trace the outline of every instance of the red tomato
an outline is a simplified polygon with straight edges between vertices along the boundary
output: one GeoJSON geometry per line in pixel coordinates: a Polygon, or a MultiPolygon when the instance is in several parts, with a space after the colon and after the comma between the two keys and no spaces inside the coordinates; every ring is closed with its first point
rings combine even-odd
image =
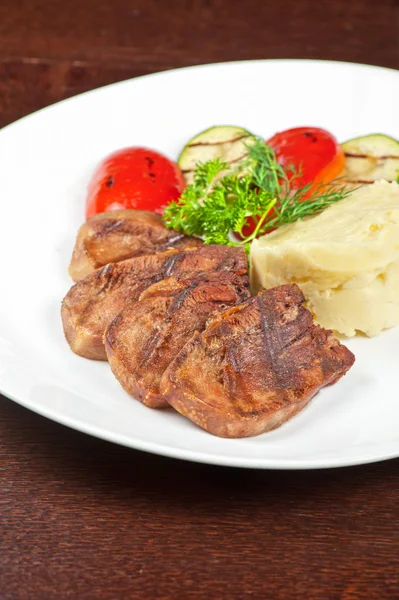
{"type": "Polygon", "coordinates": [[[299,188],[309,183],[317,184],[330,182],[342,172],[345,162],[345,156],[335,137],[324,129],[308,127],[301,127],[287,130],[276,134],[266,142],[274,149],[278,162],[285,167],[292,165],[301,172],[301,176],[295,181],[295,187],[299,188]]]}
{"type": "MultiPolygon", "coordinates": [[[[293,188],[299,188],[312,183],[308,193],[302,199],[309,197],[320,184],[329,182],[338,177],[344,168],[345,157],[343,152],[334,136],[324,129],[309,127],[301,127],[287,130],[276,134],[265,142],[274,149],[278,162],[285,168],[292,166],[301,174],[293,183],[293,188]]],[[[256,224],[255,219],[249,219],[247,224],[243,229],[243,234],[245,238],[254,231],[256,224]]]]}
{"type": "Polygon", "coordinates": [[[86,207],[86,219],[98,213],[116,209],[136,209],[147,210],[162,214],[163,210],[168,203],[179,198],[185,186],[185,182],[182,172],[176,164],[164,156],[155,151],[140,147],[133,147],[120,150],[108,156],[97,168],[89,184],[86,207]]]}

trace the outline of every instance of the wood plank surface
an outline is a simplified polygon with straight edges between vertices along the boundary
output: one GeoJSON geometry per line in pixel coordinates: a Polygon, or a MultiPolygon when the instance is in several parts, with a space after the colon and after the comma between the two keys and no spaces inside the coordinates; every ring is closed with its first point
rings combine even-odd
{"type": "MultiPolygon", "coordinates": [[[[399,598],[399,461],[329,471],[279,472],[231,469],[178,461],[136,452],[86,436],[31,413],[7,399],[0,396],[0,600],[76,600],[173,599],[345,600],[399,598]]],[[[215,61],[284,57],[315,58],[352,61],[399,68],[399,5],[396,0],[311,1],[195,0],[191,2],[151,0],[0,0],[0,127],[53,102],[108,83],[166,69],[215,61]]]]}

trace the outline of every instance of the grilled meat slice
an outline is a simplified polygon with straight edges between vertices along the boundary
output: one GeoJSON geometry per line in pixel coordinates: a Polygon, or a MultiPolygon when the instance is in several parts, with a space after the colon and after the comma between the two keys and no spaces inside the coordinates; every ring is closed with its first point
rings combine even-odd
{"type": "Polygon", "coordinates": [[[61,312],[65,336],[72,350],[76,353],[87,358],[102,360],[107,360],[102,337],[107,327],[124,307],[127,301],[136,301],[142,292],[151,285],[165,278],[176,275],[187,277],[197,273],[212,271],[231,271],[244,274],[247,270],[246,254],[240,249],[224,246],[203,246],[185,251],[169,250],[162,253],[141,256],[116,263],[111,263],[89,275],[75,284],[69,291],[63,300],[61,312]]]}
{"type": "Polygon", "coordinates": [[[171,277],[153,285],[142,293],[138,302],[128,304],[110,325],[105,334],[105,345],[108,358],[112,371],[125,390],[148,406],[155,408],[168,405],[159,392],[159,384],[162,374],[184,345],[197,330],[202,331],[212,313],[245,301],[249,296],[249,283],[247,275],[236,275],[231,271],[201,274],[188,279],[171,277]]]}
{"type": "Polygon", "coordinates": [[[152,212],[137,210],[116,210],[96,215],[83,224],[79,229],[69,269],[69,273],[74,281],[78,281],[96,269],[107,264],[146,254],[151,254],[157,251],[164,251],[170,248],[181,249],[201,246],[203,243],[201,239],[184,235],[165,227],[160,216],[152,212]]]}
{"type": "Polygon", "coordinates": [[[182,414],[214,435],[233,438],[257,435],[277,427],[301,410],[322,387],[333,383],[343,376],[354,362],[354,355],[333,337],[332,333],[314,324],[311,313],[301,305],[305,299],[299,287],[293,283],[265,291],[240,306],[228,309],[212,318],[203,333],[196,333],[166,370],[161,380],[160,389],[169,403],[182,414]]]}
{"type": "Polygon", "coordinates": [[[142,291],[161,278],[166,265],[172,263],[180,254],[176,251],[172,250],[164,253],[139,257],[116,263],[111,263],[87,276],[72,286],[63,301],[61,312],[65,336],[71,348],[75,353],[90,359],[106,360],[106,355],[103,340],[104,331],[109,324],[122,309],[128,300],[137,300],[142,291]]]}

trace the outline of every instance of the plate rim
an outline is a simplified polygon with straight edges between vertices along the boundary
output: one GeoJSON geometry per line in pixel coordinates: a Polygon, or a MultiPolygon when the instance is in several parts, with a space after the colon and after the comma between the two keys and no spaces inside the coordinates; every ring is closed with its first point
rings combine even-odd
{"type": "Polygon", "coordinates": [[[213,62],[211,63],[201,63],[194,65],[183,66],[174,68],[173,67],[163,70],[128,78],[115,82],[94,88],[55,102],[13,121],[0,129],[0,136],[6,131],[26,120],[34,117],[52,108],[62,106],[78,98],[86,97],[99,91],[117,87],[134,81],[138,81],[164,75],[175,72],[204,69],[212,67],[219,67],[225,65],[241,65],[257,63],[287,63],[292,62],[306,64],[328,64],[338,66],[345,66],[382,71],[399,75],[399,69],[365,63],[346,61],[323,59],[297,58],[259,58],[251,59],[213,62]]]}
{"type": "MultiPolygon", "coordinates": [[[[12,401],[45,418],[90,436],[133,449],[166,457],[206,464],[228,467],[274,470],[306,470],[339,468],[364,465],[399,458],[399,450],[378,456],[374,455],[359,458],[295,460],[239,457],[226,455],[210,454],[199,451],[175,448],[167,445],[131,438],[123,434],[115,434],[110,430],[85,422],[31,402],[6,391],[0,386],[0,393],[12,401]]],[[[300,58],[268,58],[224,61],[177,67],[129,78],[89,90],[51,104],[18,119],[0,129],[0,139],[14,128],[41,115],[47,111],[102,91],[145,79],[166,76],[171,73],[195,70],[203,70],[227,66],[232,67],[240,65],[291,63],[306,65],[329,65],[339,68],[345,66],[362,70],[381,72],[399,75],[399,70],[391,67],[386,67],[364,63],[346,61],[300,58]]]]}
{"type": "Polygon", "coordinates": [[[16,397],[15,395],[6,393],[0,387],[0,394],[30,411],[61,425],[98,439],[136,450],[170,458],[211,465],[236,468],[244,468],[262,470],[319,470],[352,467],[398,459],[399,455],[397,451],[379,457],[370,456],[363,459],[335,460],[332,464],[331,460],[301,460],[297,462],[292,460],[273,459],[269,461],[264,458],[242,458],[212,454],[190,450],[183,450],[166,445],[129,438],[125,435],[119,435],[100,427],[91,425],[67,416],[42,408],[32,407],[30,402],[16,397]]]}

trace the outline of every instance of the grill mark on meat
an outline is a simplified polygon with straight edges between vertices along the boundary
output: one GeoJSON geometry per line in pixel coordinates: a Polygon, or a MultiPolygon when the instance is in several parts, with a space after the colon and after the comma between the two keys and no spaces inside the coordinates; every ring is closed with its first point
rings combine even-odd
{"type": "Polygon", "coordinates": [[[182,233],[166,228],[159,215],[147,211],[131,210],[118,210],[97,214],[84,223],[79,230],[68,272],[75,281],[79,281],[96,269],[108,264],[117,262],[137,256],[151,254],[164,251],[168,248],[184,249],[202,246],[203,242],[200,238],[187,236],[182,233]]]}
{"type": "Polygon", "coordinates": [[[116,263],[109,264],[76,283],[67,294],[62,305],[62,315],[65,335],[73,351],[88,358],[106,360],[105,350],[101,341],[105,330],[118,313],[123,309],[126,303],[136,301],[142,292],[155,283],[175,275],[187,278],[192,275],[214,271],[228,271],[234,273],[242,273],[246,264],[245,253],[240,249],[218,246],[203,246],[182,251],[170,249],[163,253],[144,255],[116,263]]]}
{"type": "Polygon", "coordinates": [[[103,279],[104,281],[102,287],[96,290],[96,297],[106,294],[109,290],[118,280],[120,276],[114,274],[113,264],[108,264],[97,273],[97,280],[103,279]]]}
{"type": "MultiPolygon", "coordinates": [[[[146,241],[153,241],[158,244],[160,248],[171,246],[184,239],[191,240],[190,236],[171,230],[167,230],[168,236],[165,240],[158,242],[154,239],[159,232],[154,230],[154,228],[139,222],[135,222],[131,220],[117,219],[98,223],[96,228],[94,225],[95,238],[99,239],[104,238],[113,233],[121,233],[129,235],[135,235],[139,239],[141,238],[146,241]]],[[[85,240],[86,244],[91,241],[90,237],[85,240]]]]}
{"type": "MultiPolygon", "coordinates": [[[[107,295],[107,294],[123,284],[125,280],[129,275],[129,273],[123,270],[114,268],[116,263],[111,263],[102,268],[97,275],[97,279],[105,279],[102,287],[95,291],[95,296],[93,299],[93,303],[98,302],[98,297],[107,295]]],[[[148,276],[144,275],[138,283],[143,283],[146,281],[152,281],[158,277],[158,274],[152,274],[148,276]]]]}
{"type": "Polygon", "coordinates": [[[236,346],[233,342],[233,344],[227,348],[227,352],[230,364],[234,372],[235,373],[239,373],[241,369],[240,368],[240,362],[236,359],[235,352],[234,353],[236,346]]]}
{"type": "Polygon", "coordinates": [[[111,233],[119,232],[124,233],[131,233],[132,229],[131,225],[129,221],[125,221],[118,219],[120,220],[111,220],[102,224],[100,228],[98,225],[95,229],[95,236],[100,239],[107,236],[111,233]]]}
{"type": "Polygon", "coordinates": [[[210,320],[204,332],[195,334],[165,371],[160,384],[160,389],[167,401],[182,414],[212,433],[224,437],[243,437],[259,434],[277,427],[300,411],[321,388],[334,382],[344,375],[354,362],[354,357],[350,351],[333,338],[332,333],[314,325],[312,315],[303,305],[304,297],[297,285],[292,284],[268,290],[240,306],[229,309],[210,320]]]}
{"type": "MultiPolygon", "coordinates": [[[[146,343],[143,347],[143,357],[140,363],[140,368],[145,367],[159,349],[159,348],[165,341],[168,334],[167,327],[165,327],[162,331],[156,330],[149,340],[146,343]]],[[[165,324],[169,324],[173,317],[182,307],[185,301],[197,286],[198,288],[199,280],[194,280],[179,293],[177,294],[168,308],[165,315],[165,324]]]]}
{"type": "Polygon", "coordinates": [[[169,277],[170,277],[177,267],[182,261],[185,256],[186,255],[182,252],[183,253],[176,254],[170,257],[166,262],[164,268],[164,278],[169,277]]]}
{"type": "Polygon", "coordinates": [[[276,329],[273,322],[275,316],[274,314],[270,315],[269,307],[265,304],[261,295],[260,294],[257,298],[261,320],[261,326],[266,347],[270,361],[274,363],[282,345],[278,329],[276,329]]]}
{"type": "Polygon", "coordinates": [[[188,284],[180,293],[176,295],[167,311],[166,318],[169,321],[175,314],[183,305],[186,300],[191,294],[193,290],[197,288],[199,283],[199,279],[197,279],[188,284]]]}
{"type": "MultiPolygon", "coordinates": [[[[217,271],[230,270],[236,270],[236,273],[238,267],[236,258],[231,256],[226,256],[222,263],[218,265],[217,270],[216,268],[217,271]]],[[[246,272],[246,268],[239,271],[242,273],[246,272]]]]}
{"type": "Polygon", "coordinates": [[[141,368],[145,367],[152,358],[154,354],[157,350],[160,342],[163,340],[163,335],[161,338],[160,332],[157,330],[144,345],[142,351],[143,354],[142,359],[139,363],[139,367],[141,368]]]}
{"type": "Polygon", "coordinates": [[[185,238],[189,239],[183,234],[181,234],[176,232],[176,235],[170,237],[164,245],[165,247],[173,245],[180,241],[185,239],[185,238]]]}
{"type": "MultiPolygon", "coordinates": [[[[169,323],[180,309],[182,308],[187,299],[191,296],[194,291],[206,277],[199,276],[199,278],[192,281],[187,285],[184,288],[181,292],[177,294],[168,308],[165,315],[165,323],[169,323]]],[[[139,367],[144,367],[149,361],[164,342],[170,333],[166,327],[162,332],[156,331],[143,350],[144,358],[139,367]]],[[[239,292],[239,301],[245,300],[248,296],[248,290],[244,285],[239,292]]],[[[215,306],[215,311],[219,310],[219,307],[215,306]]],[[[227,306],[224,303],[220,308],[227,306]]],[[[207,302],[206,298],[204,298],[204,302],[207,302]]],[[[216,300],[215,305],[219,304],[216,300]]]]}
{"type": "MultiPolygon", "coordinates": [[[[276,325],[276,316],[275,312],[271,310],[271,306],[265,302],[263,297],[260,294],[257,299],[259,308],[261,325],[263,337],[265,341],[264,344],[269,360],[264,361],[272,366],[269,375],[274,381],[269,387],[275,388],[281,390],[280,395],[280,400],[285,406],[289,403],[284,391],[284,385],[288,370],[292,364],[287,365],[287,362],[280,361],[280,355],[284,345],[281,338],[281,328],[276,325]]],[[[255,414],[260,411],[251,411],[255,414]]],[[[289,360],[290,364],[293,361],[289,360]]]]}
{"type": "MultiPolygon", "coordinates": [[[[284,307],[286,311],[291,310],[295,307],[295,317],[290,323],[289,327],[293,329],[294,335],[289,337],[284,341],[282,338],[282,332],[287,331],[281,325],[286,324],[283,313],[279,323],[277,312],[273,308],[271,304],[267,303],[265,297],[261,295],[258,297],[263,335],[265,339],[266,346],[270,361],[273,367],[272,371],[274,376],[276,387],[281,390],[281,400],[286,405],[290,403],[286,393],[287,386],[295,388],[295,376],[298,367],[295,364],[295,353],[285,351],[299,345],[304,338],[309,335],[309,326],[313,326],[313,321],[309,312],[301,306],[293,307],[285,302],[284,307]]],[[[301,302],[306,301],[302,294],[301,302]]]]}
{"type": "Polygon", "coordinates": [[[232,271],[221,272],[214,270],[196,275],[179,275],[168,278],[146,290],[137,302],[123,309],[118,320],[111,323],[105,334],[106,349],[112,371],[126,391],[149,406],[158,407],[167,405],[159,392],[159,382],[165,368],[197,330],[203,330],[210,316],[225,307],[233,305],[249,297],[249,283],[247,275],[237,275],[232,271]]]}

